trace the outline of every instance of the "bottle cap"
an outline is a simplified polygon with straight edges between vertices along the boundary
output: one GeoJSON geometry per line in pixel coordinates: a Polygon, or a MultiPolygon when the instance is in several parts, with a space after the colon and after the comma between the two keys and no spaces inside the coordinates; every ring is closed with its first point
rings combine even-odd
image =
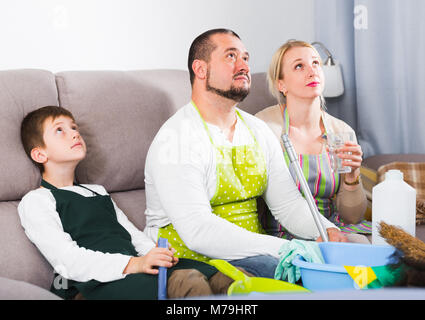
{"type": "Polygon", "coordinates": [[[388,179],[395,180],[403,180],[403,172],[402,172],[399,170],[393,169],[386,172],[385,173],[385,180],[390,180],[388,179]]]}

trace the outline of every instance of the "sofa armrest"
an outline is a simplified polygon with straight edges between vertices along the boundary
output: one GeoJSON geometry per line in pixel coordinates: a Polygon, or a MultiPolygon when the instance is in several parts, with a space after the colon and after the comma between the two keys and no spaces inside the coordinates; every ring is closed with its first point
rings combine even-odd
{"type": "Polygon", "coordinates": [[[43,288],[34,285],[26,282],[5,278],[0,277],[0,300],[63,300],[57,296],[43,288]]]}

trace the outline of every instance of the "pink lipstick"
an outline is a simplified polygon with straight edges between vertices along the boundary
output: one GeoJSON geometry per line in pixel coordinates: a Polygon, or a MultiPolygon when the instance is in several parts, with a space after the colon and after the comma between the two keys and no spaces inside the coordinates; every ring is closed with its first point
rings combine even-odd
{"type": "Polygon", "coordinates": [[[308,84],[307,85],[307,86],[312,87],[316,87],[321,83],[317,82],[312,82],[308,84]]]}

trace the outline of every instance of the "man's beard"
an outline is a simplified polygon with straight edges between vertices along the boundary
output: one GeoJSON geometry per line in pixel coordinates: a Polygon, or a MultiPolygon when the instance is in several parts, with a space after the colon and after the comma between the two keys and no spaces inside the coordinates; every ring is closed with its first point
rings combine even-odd
{"type": "Polygon", "coordinates": [[[236,102],[240,102],[244,100],[247,95],[249,94],[250,88],[240,87],[242,88],[235,88],[232,83],[230,89],[226,90],[224,90],[217,88],[211,86],[209,81],[210,77],[210,73],[208,69],[207,73],[206,90],[209,91],[213,92],[222,97],[232,100],[236,102]]]}

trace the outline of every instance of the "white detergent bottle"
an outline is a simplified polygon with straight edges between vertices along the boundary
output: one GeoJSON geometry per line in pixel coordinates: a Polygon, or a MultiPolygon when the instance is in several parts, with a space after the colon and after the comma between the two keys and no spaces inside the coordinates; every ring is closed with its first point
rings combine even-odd
{"type": "Polygon", "coordinates": [[[378,231],[379,223],[383,220],[386,224],[397,226],[413,236],[415,236],[416,224],[416,190],[403,180],[403,173],[398,170],[390,170],[385,173],[385,180],[373,187],[372,192],[372,244],[379,245],[387,244],[385,240],[380,236],[378,231]]]}

